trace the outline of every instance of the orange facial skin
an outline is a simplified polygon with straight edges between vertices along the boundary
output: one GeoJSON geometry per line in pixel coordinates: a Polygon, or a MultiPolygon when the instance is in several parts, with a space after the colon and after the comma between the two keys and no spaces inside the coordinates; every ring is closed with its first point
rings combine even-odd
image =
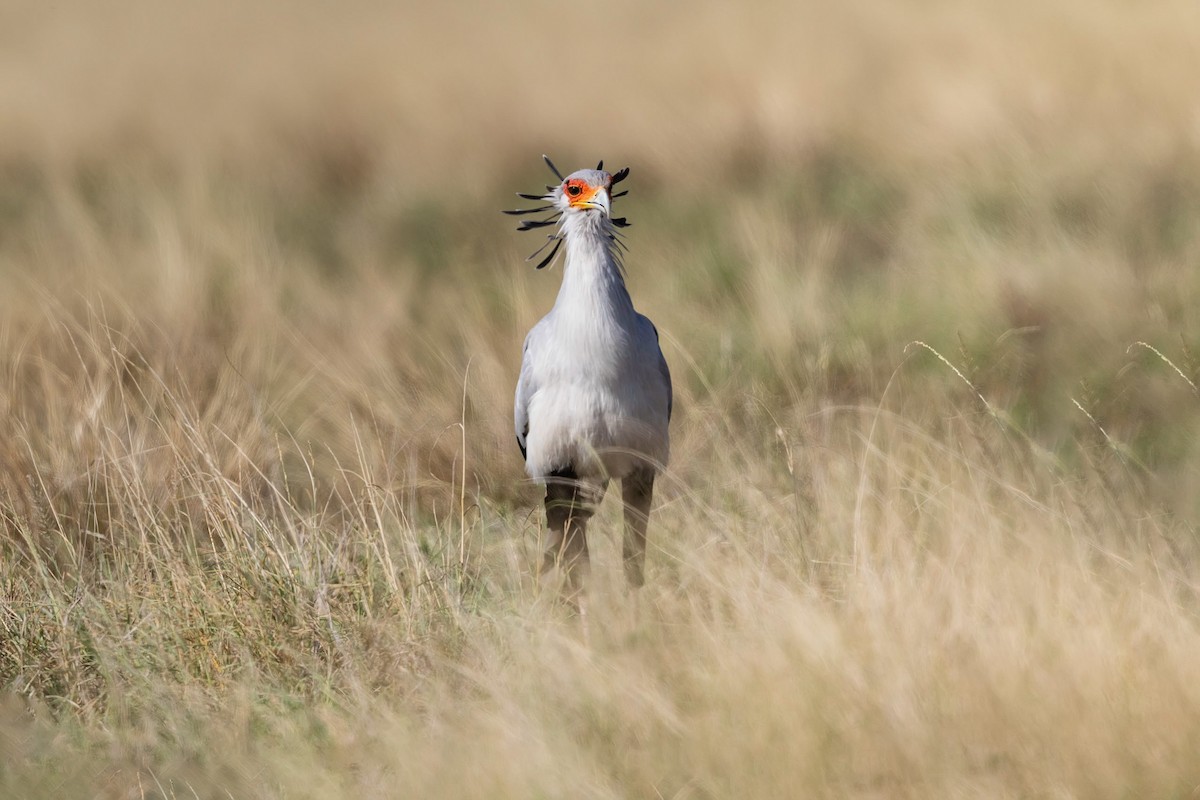
{"type": "Polygon", "coordinates": [[[584,207],[602,187],[597,186],[593,186],[580,179],[572,179],[568,180],[564,188],[564,192],[571,207],[584,207]]]}

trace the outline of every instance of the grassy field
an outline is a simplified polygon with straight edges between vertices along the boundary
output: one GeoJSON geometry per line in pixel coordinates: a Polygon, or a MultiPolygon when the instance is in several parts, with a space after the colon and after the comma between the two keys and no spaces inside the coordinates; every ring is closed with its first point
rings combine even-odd
{"type": "Polygon", "coordinates": [[[843,3],[458,3],[445,8],[271,0],[260,4],[9,3],[0,14],[0,798],[722,797],[1188,798],[1200,787],[1200,50],[1200,7],[1192,2],[843,3]],[[543,524],[539,489],[525,479],[510,422],[523,333],[551,306],[561,275],[522,262],[536,245],[496,212],[547,181],[543,151],[565,168],[630,165],[628,280],[637,305],[657,322],[676,383],[672,465],[659,484],[646,583],[637,610],[622,586],[614,499],[593,527],[592,642],[533,573],[543,524]]]}

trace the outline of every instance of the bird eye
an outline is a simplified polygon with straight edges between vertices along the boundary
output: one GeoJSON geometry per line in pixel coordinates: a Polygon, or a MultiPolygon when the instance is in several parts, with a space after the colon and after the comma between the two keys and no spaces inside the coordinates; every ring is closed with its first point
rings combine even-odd
{"type": "Polygon", "coordinates": [[[577,185],[569,185],[566,190],[569,195],[573,196],[577,196],[582,192],[581,188],[577,185]]]}

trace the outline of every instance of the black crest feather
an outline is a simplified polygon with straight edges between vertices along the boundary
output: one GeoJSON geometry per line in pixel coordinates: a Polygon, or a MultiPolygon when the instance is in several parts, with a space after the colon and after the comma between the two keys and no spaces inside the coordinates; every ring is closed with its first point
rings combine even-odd
{"type": "Polygon", "coordinates": [[[536,265],[535,269],[541,270],[548,265],[554,258],[558,252],[563,240],[560,238],[554,238],[555,243],[549,254],[540,262],[536,265]]]}
{"type": "Polygon", "coordinates": [[[548,205],[541,207],[526,209],[502,210],[502,213],[509,215],[520,215],[538,213],[552,209],[554,206],[548,205]]]}
{"type": "Polygon", "coordinates": [[[543,154],[543,159],[547,165],[551,170],[558,178],[560,182],[564,180],[563,176],[551,160],[547,155],[543,154]]]}
{"type": "MultiPolygon", "coordinates": [[[[526,209],[502,210],[503,214],[516,216],[550,212],[550,217],[538,220],[521,220],[517,228],[518,231],[528,231],[548,227],[558,224],[562,217],[562,212],[557,210],[553,201],[560,186],[546,185],[546,194],[516,193],[519,198],[532,201],[540,201],[548,204],[526,209]]],[[[564,239],[560,231],[546,236],[546,242],[526,258],[527,262],[535,259],[549,248],[549,252],[536,264],[536,269],[541,270],[552,263],[561,250],[564,239]]],[[[561,182],[565,181],[564,176],[548,156],[543,154],[543,160],[547,166],[561,182]]],[[[611,184],[615,185],[628,177],[630,170],[626,166],[612,175],[611,184]]],[[[614,227],[623,229],[631,225],[625,217],[611,218],[611,222],[614,227]]],[[[617,248],[626,249],[617,232],[613,231],[609,237],[617,248]]],[[[628,194],[628,189],[611,194],[612,199],[620,198],[628,194]]],[[[597,162],[596,170],[603,170],[604,161],[597,162]]]]}
{"type": "Polygon", "coordinates": [[[518,231],[525,231],[545,227],[556,224],[558,220],[557,216],[543,220],[523,220],[518,227],[518,231]]]}

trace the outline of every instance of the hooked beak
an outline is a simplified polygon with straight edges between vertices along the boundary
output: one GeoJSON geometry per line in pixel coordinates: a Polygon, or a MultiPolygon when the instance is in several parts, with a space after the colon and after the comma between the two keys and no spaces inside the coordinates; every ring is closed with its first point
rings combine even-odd
{"type": "Polygon", "coordinates": [[[606,217],[611,217],[611,199],[608,190],[604,188],[600,188],[584,203],[580,204],[582,208],[602,210],[606,217]]]}

